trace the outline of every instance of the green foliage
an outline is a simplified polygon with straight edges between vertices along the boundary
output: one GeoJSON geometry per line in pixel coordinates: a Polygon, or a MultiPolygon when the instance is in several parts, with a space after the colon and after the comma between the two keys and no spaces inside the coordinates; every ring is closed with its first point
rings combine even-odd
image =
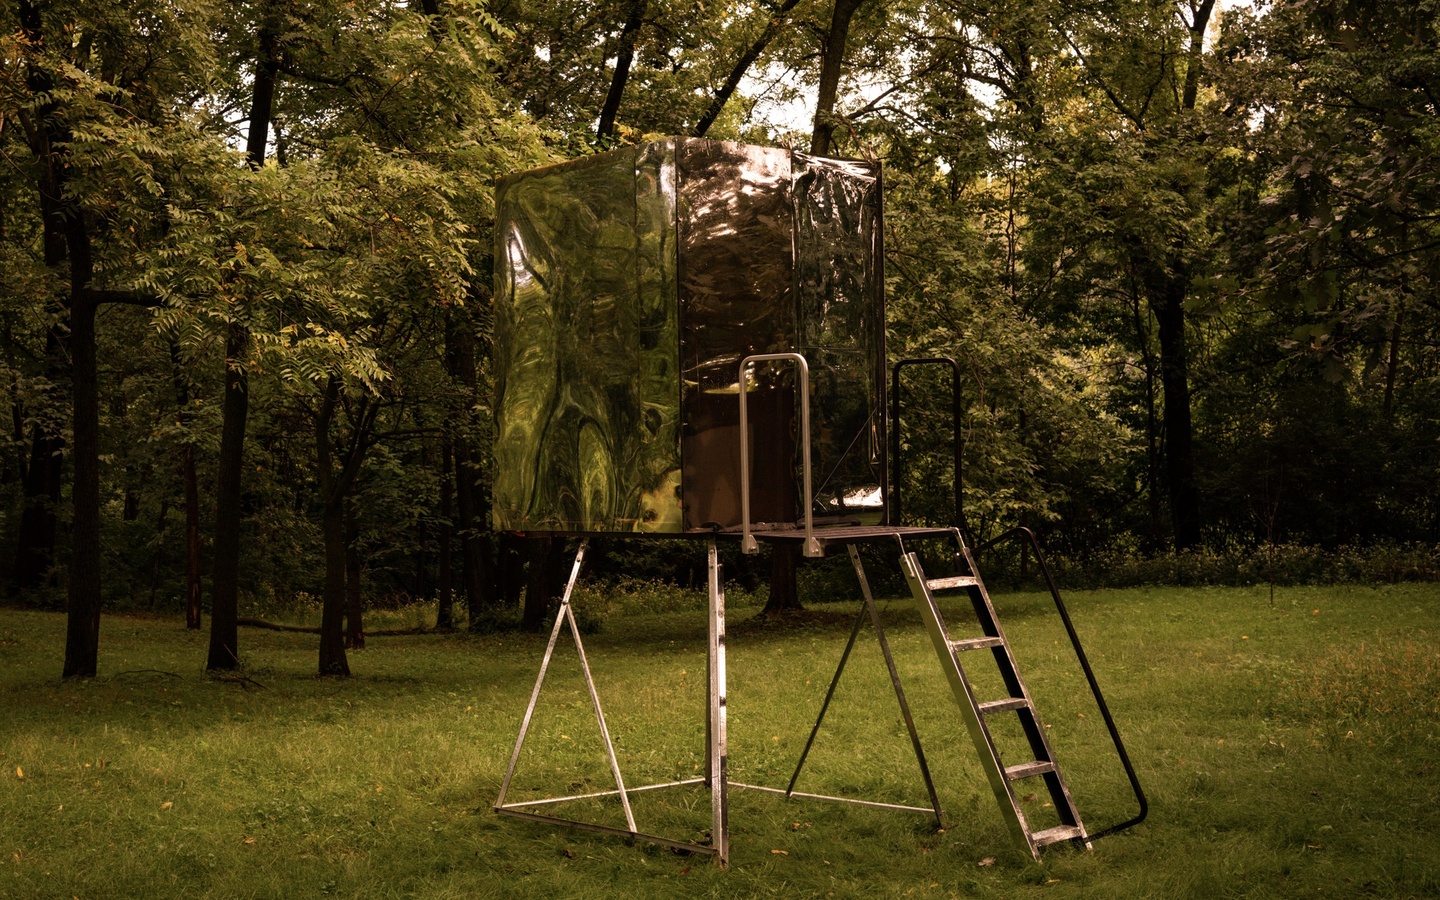
{"type": "MultiPolygon", "coordinates": [[[[1020,522],[1038,530],[1068,576],[1103,583],[1313,581],[1432,571],[1423,550],[1440,540],[1440,313],[1436,306],[1440,40],[1433,2],[1220,4],[1206,44],[1197,42],[1195,4],[1139,0],[1094,5],[907,0],[860,4],[842,77],[837,152],[884,163],[890,359],[948,354],[960,361],[962,479],[968,523],[981,541],[1020,522]],[[1204,548],[1169,558],[1173,440],[1160,316],[1167,302],[1182,315],[1204,548]]],[[[265,609],[322,589],[320,429],[337,456],[364,459],[348,489],[367,598],[435,595],[445,446],[478,447],[480,487],[488,481],[489,314],[494,179],[595,148],[594,122],[611,83],[629,0],[407,4],[384,2],[14,3],[0,12],[0,382],[12,414],[0,442],[0,559],[12,568],[27,497],[58,517],[52,576],[27,602],[56,605],[68,573],[69,489],[37,494],[32,449],[72,445],[67,252],[47,241],[38,188],[47,153],[64,155],[65,193],[95,252],[94,288],[158,306],[105,305],[100,316],[103,571],[106,603],[169,613],[182,602],[184,564],[182,450],[196,449],[207,541],[219,438],[223,347],[230,322],[246,325],[251,417],[245,464],[244,595],[265,609]],[[277,89],[264,167],[243,159],[261,32],[274,36],[277,89]],[[446,352],[474,339],[473,387],[446,352]],[[333,379],[338,415],[322,418],[333,379]],[[46,125],[65,140],[42,147],[46,125]]],[[[615,142],[689,131],[754,40],[774,33],[709,135],[795,144],[809,122],[762,126],[765,110],[811,94],[831,4],[645,2],[615,142]]],[[[907,521],[950,522],[955,482],[948,378],[939,371],[909,370],[902,427],[907,521]]],[[[597,575],[626,589],[588,607],[599,624],[625,606],[691,608],[705,578],[692,546],[653,545],[597,552],[597,575]]],[[[848,569],[834,560],[800,569],[808,595],[844,594],[848,569]]],[[[766,559],[725,558],[735,577],[759,593],[766,559]]]]}

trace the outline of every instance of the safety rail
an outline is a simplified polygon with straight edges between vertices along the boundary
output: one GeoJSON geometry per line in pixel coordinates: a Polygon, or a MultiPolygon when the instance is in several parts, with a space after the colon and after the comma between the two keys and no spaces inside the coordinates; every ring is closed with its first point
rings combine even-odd
{"type": "Polygon", "coordinates": [[[1040,569],[1104,721],[1138,804],[1140,812],[1132,818],[1088,835],[1092,841],[1124,830],[1142,822],[1148,814],[1148,804],[1118,730],[1092,669],[1036,537],[1028,527],[1019,526],[975,548],[974,552],[977,556],[1001,543],[1018,539],[1026,541],[1033,550],[1040,569]]]}
{"type": "Polygon", "coordinates": [[[921,365],[947,365],[951,371],[953,436],[954,525],[968,538],[969,532],[963,510],[962,452],[961,431],[962,411],[960,388],[961,370],[955,359],[948,357],[907,358],[896,363],[892,370],[891,411],[891,450],[893,481],[890,492],[890,513],[888,521],[896,526],[904,523],[901,500],[903,477],[901,430],[901,370],[907,367],[921,365]]]}

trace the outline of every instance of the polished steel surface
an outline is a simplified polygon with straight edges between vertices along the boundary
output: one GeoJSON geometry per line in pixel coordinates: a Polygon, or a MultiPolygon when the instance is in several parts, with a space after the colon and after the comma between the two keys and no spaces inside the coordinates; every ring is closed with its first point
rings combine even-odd
{"type": "Polygon", "coordinates": [[[824,554],[814,535],[812,496],[810,405],[810,382],[808,365],[803,355],[796,353],[773,353],[747,356],[740,363],[738,372],[740,425],[737,446],[741,463],[742,551],[748,554],[758,553],[758,545],[751,533],[750,507],[751,503],[750,457],[752,444],[747,412],[748,382],[752,365],[761,362],[786,361],[794,363],[799,374],[801,458],[803,484],[801,505],[805,532],[802,553],[807,557],[818,557],[824,554]]]}
{"type": "MultiPolygon", "coordinates": [[[[727,142],[672,137],[511,176],[498,183],[496,206],[494,525],[498,530],[664,533],[740,524],[737,362],[748,355],[798,351],[811,366],[815,424],[813,513],[847,513],[878,521],[884,502],[883,282],[879,256],[881,201],[878,166],[727,142]]],[[[788,368],[761,366],[750,375],[751,417],[757,424],[752,502],[757,519],[788,522],[802,514],[793,379],[788,368]]]]}

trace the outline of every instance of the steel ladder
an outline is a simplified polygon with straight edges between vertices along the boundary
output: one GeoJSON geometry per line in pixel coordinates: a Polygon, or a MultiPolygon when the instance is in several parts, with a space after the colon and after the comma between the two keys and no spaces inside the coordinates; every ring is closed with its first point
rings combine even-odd
{"type": "Polygon", "coordinates": [[[1016,840],[1025,844],[1037,860],[1044,846],[1072,840],[1088,849],[1091,841],[1058,765],[1033,702],[1023,680],[972,555],[958,531],[953,531],[955,568],[961,573],[932,579],[926,575],[919,555],[901,548],[902,569],[919,608],[999,806],[1016,840]],[[1031,779],[1042,779],[1060,824],[1035,830],[1029,825],[1018,788],[1031,779]],[[936,597],[964,593],[973,607],[980,634],[955,638],[946,624],[936,597]],[[1008,713],[1017,716],[1028,758],[1005,760],[998,746],[991,726],[1008,713]],[[988,655],[1006,689],[1005,697],[979,698],[966,668],[983,664],[988,655]]]}

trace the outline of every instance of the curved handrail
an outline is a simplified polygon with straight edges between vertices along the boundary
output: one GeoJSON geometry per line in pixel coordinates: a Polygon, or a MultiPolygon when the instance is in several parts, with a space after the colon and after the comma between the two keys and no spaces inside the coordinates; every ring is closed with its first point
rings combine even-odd
{"type": "Polygon", "coordinates": [[[1092,841],[1124,830],[1142,822],[1148,814],[1148,802],[1099,686],[1050,570],[1034,533],[1028,527],[1019,526],[975,548],[976,555],[1007,540],[1024,539],[1030,544],[1081,666],[1131,786],[1139,807],[1138,815],[1086,837],[1092,841]]]}
{"type": "Polygon", "coordinates": [[[741,360],[738,371],[741,478],[742,532],[742,553],[751,554],[758,553],[758,545],[751,532],[750,511],[750,488],[746,372],[751,363],[769,361],[790,361],[796,363],[800,376],[802,462],[804,495],[803,500],[805,537],[802,552],[805,557],[821,557],[823,552],[814,536],[813,523],[809,392],[809,370],[807,360],[797,352],[749,355],[741,360]]]}
{"type": "Polygon", "coordinates": [[[890,524],[903,525],[902,498],[903,468],[901,446],[901,372],[903,368],[916,365],[948,365],[951,371],[952,409],[952,428],[954,499],[954,525],[968,536],[969,532],[963,510],[962,450],[960,439],[962,415],[960,388],[961,376],[959,364],[951,356],[901,359],[892,369],[891,412],[891,450],[893,481],[890,493],[890,524]]]}

